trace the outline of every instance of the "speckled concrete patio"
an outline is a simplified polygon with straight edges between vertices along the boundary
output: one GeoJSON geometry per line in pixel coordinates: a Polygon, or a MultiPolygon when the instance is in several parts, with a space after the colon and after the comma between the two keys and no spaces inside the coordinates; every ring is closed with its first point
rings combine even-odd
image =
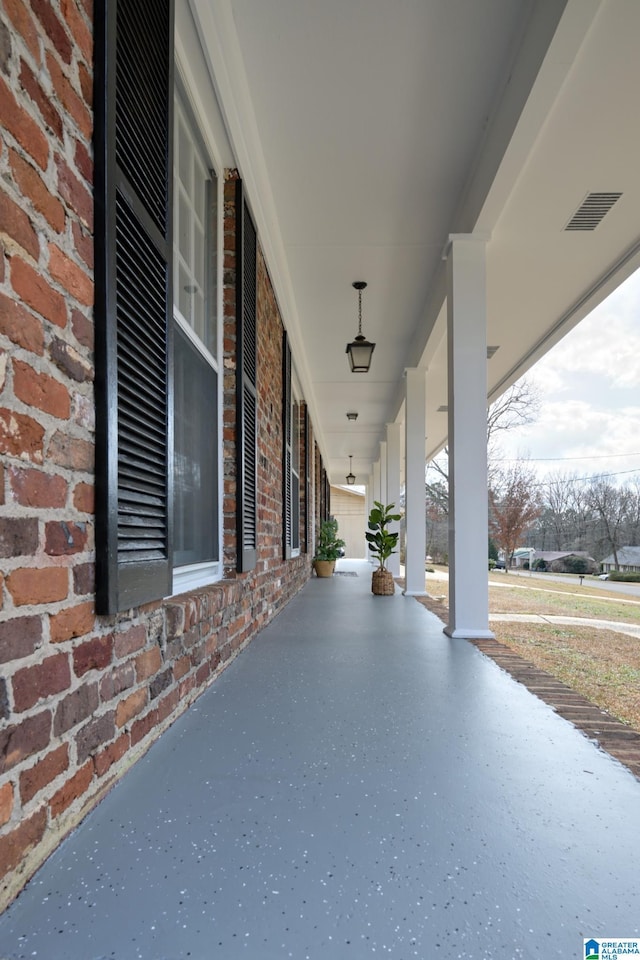
{"type": "Polygon", "coordinates": [[[359,960],[363,958],[582,958],[582,937],[637,937],[640,921],[640,782],[466,641],[446,639],[439,620],[409,597],[373,598],[369,591],[369,565],[344,562],[341,567],[359,575],[312,581],[148,753],[49,860],[0,920],[0,958],[55,960],[211,960],[306,960],[359,960]]]}

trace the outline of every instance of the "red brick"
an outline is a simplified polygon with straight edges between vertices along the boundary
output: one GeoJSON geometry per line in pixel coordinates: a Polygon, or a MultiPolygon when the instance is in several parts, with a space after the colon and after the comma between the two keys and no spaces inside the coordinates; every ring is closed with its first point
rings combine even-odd
{"type": "Polygon", "coordinates": [[[94,330],[92,322],[77,309],[72,309],[72,331],[78,342],[83,346],[87,347],[92,350],[94,343],[94,330]]]}
{"type": "Polygon", "coordinates": [[[143,688],[132,693],[124,700],[119,703],[116,709],[116,726],[121,729],[124,726],[136,716],[142,712],[147,704],[148,698],[147,690],[143,688]]]}
{"type": "Polygon", "coordinates": [[[29,616],[27,617],[17,617],[0,623],[0,663],[7,663],[32,655],[42,642],[42,623],[40,617],[29,616]]]}
{"type": "Polygon", "coordinates": [[[71,170],[62,156],[56,156],[56,163],[58,174],[58,187],[61,195],[66,201],[70,209],[74,211],[91,232],[93,228],[93,203],[91,194],[71,170]]]}
{"type": "Polygon", "coordinates": [[[130,740],[129,733],[125,732],[113,743],[108,745],[104,750],[95,756],[94,760],[96,775],[102,777],[109,770],[111,766],[125,755],[130,746],[130,740]]]}
{"type": "Polygon", "coordinates": [[[0,125],[4,127],[27,152],[44,171],[47,167],[49,154],[49,146],[46,138],[36,123],[18,103],[2,77],[0,77],[0,125]]]}
{"type": "Polygon", "coordinates": [[[37,355],[42,355],[44,351],[44,336],[41,323],[16,300],[9,298],[0,292],[0,333],[8,337],[12,342],[37,355]]]}
{"type": "Polygon", "coordinates": [[[69,694],[59,702],[55,713],[53,731],[55,737],[59,737],[63,734],[94,714],[99,705],[98,683],[85,683],[81,687],[69,694]]]}
{"type": "Polygon", "coordinates": [[[79,512],[83,512],[93,514],[95,507],[95,487],[91,484],[81,483],[76,485],[73,492],[73,502],[74,506],[79,512]]]}
{"type": "Polygon", "coordinates": [[[76,168],[88,184],[93,185],[93,160],[91,155],[85,144],[81,141],[77,139],[74,154],[74,163],[76,168]]]}
{"type": "Polygon", "coordinates": [[[134,722],[131,732],[131,745],[134,746],[150,733],[152,729],[158,725],[158,712],[155,708],[142,718],[134,722]]]}
{"type": "Polygon", "coordinates": [[[57,817],[61,814],[77,799],[85,794],[92,781],[94,772],[92,760],[88,760],[82,768],[55,793],[51,799],[49,806],[53,819],[57,817]]]}
{"type": "Polygon", "coordinates": [[[91,362],[83,356],[69,344],[57,337],[53,337],[49,347],[49,354],[56,366],[72,379],[78,382],[84,382],[93,380],[94,372],[91,362]]]}
{"type": "Polygon", "coordinates": [[[85,725],[76,735],[76,744],[78,763],[82,763],[90,756],[94,754],[99,747],[115,738],[117,731],[115,725],[115,711],[111,711],[94,719],[85,725]]]}
{"type": "Polygon", "coordinates": [[[57,380],[45,373],[38,373],[28,364],[19,360],[13,360],[14,382],[14,391],[17,398],[27,405],[37,408],[59,419],[69,419],[71,406],[69,393],[66,387],[57,380]]]}
{"type": "Polygon", "coordinates": [[[0,838],[0,875],[6,875],[17,867],[30,851],[34,847],[42,840],[47,826],[47,813],[45,808],[37,811],[27,820],[23,821],[16,829],[0,838]]]}
{"type": "Polygon", "coordinates": [[[42,25],[48,38],[63,61],[67,64],[71,63],[72,52],[73,46],[60,20],[54,10],[49,0],[31,0],[31,5],[34,13],[42,25]]]}
{"type": "Polygon", "coordinates": [[[13,803],[14,793],[13,784],[8,782],[3,785],[0,789],[0,826],[2,826],[10,820],[13,808],[13,803]]]}
{"type": "Polygon", "coordinates": [[[146,631],[144,626],[138,625],[116,634],[114,646],[115,655],[119,660],[143,648],[146,642],[146,631]]]}
{"type": "Polygon", "coordinates": [[[95,615],[93,602],[89,601],[63,610],[50,616],[50,637],[52,643],[62,642],[77,637],[83,636],[92,631],[95,625],[95,615]]]}
{"type": "Polygon", "coordinates": [[[62,141],[63,133],[63,127],[60,115],[50,99],[44,91],[37,78],[27,63],[21,59],[20,82],[23,89],[37,106],[42,117],[46,124],[59,140],[62,141]]]}
{"type": "Polygon", "coordinates": [[[94,298],[94,289],[92,280],[87,276],[83,269],[76,264],[54,244],[49,244],[49,271],[52,277],[82,304],[89,306],[93,304],[94,298]]]}
{"type": "Polygon", "coordinates": [[[38,547],[38,518],[24,518],[0,517],[0,554],[1,558],[28,556],[34,554],[38,547]]]}
{"type": "Polygon", "coordinates": [[[28,468],[23,469],[11,467],[9,471],[9,482],[14,500],[21,505],[42,508],[60,508],[64,506],[67,498],[68,482],[61,476],[48,474],[36,469],[28,468]]]}
{"type": "Polygon", "coordinates": [[[10,260],[12,286],[17,295],[43,317],[59,327],[64,328],[67,322],[67,315],[65,299],[61,294],[54,290],[44,277],[20,258],[14,257],[10,260]]]}
{"type": "Polygon", "coordinates": [[[84,63],[80,62],[78,65],[78,75],[80,84],[80,88],[84,101],[88,106],[92,106],[93,102],[93,76],[90,70],[86,67],[84,63]]]}
{"type": "Polygon", "coordinates": [[[68,582],[69,578],[67,569],[59,567],[48,567],[43,569],[24,568],[13,571],[6,577],[6,585],[13,599],[14,605],[39,604],[49,603],[64,600],[68,593],[68,582]]]}
{"type": "Polygon", "coordinates": [[[164,720],[168,719],[178,706],[179,700],[179,692],[177,688],[175,688],[160,701],[158,705],[158,720],[161,724],[164,720]]]}
{"type": "Polygon", "coordinates": [[[140,682],[155,674],[160,668],[162,664],[162,659],[159,647],[155,647],[141,653],[135,660],[136,674],[138,682],[140,682]]]}
{"type": "Polygon", "coordinates": [[[0,773],[5,773],[30,756],[40,752],[49,744],[51,729],[52,713],[48,710],[24,719],[18,724],[6,727],[0,731],[0,773]]]}
{"type": "Polygon", "coordinates": [[[77,45],[81,50],[87,64],[93,63],[93,43],[91,34],[84,20],[79,11],[75,0],[60,0],[60,11],[77,45]]]}
{"type": "Polygon", "coordinates": [[[189,656],[183,656],[174,663],[174,676],[176,680],[179,680],[187,674],[191,668],[191,662],[189,656]]]}
{"type": "Polygon", "coordinates": [[[37,793],[49,784],[69,767],[68,745],[64,744],[51,752],[29,769],[22,772],[19,780],[21,801],[24,805],[30,802],[37,793]]]}
{"type": "Polygon", "coordinates": [[[87,544],[87,523],[76,523],[69,521],[47,521],[45,525],[45,553],[50,556],[69,556],[83,551],[87,544]]]}
{"type": "Polygon", "coordinates": [[[111,663],[113,651],[113,635],[108,635],[94,638],[75,648],[73,652],[74,673],[79,677],[93,669],[102,670],[111,663]]]}
{"type": "Polygon", "coordinates": [[[133,663],[129,661],[118,665],[109,673],[103,677],[100,683],[100,696],[102,701],[106,702],[133,686],[135,682],[135,673],[133,663]]]}
{"type": "Polygon", "coordinates": [[[44,428],[29,416],[6,409],[0,409],[0,452],[13,457],[30,460],[35,463],[43,463],[43,446],[44,428]]]}
{"type": "Polygon", "coordinates": [[[48,447],[48,458],[58,465],[72,470],[93,471],[95,454],[93,444],[86,441],[71,437],[58,430],[54,435],[48,447]]]}
{"type": "Polygon", "coordinates": [[[71,677],[68,656],[62,653],[47,658],[42,663],[20,669],[13,677],[12,682],[15,708],[16,712],[22,712],[34,706],[38,701],[62,692],[70,687],[71,677]]]}
{"type": "Polygon", "coordinates": [[[47,66],[53,87],[62,105],[73,120],[81,133],[87,141],[91,140],[92,125],[91,120],[91,114],[62,71],[55,57],[47,52],[47,66]]]}
{"type": "Polygon", "coordinates": [[[64,229],[65,223],[65,209],[58,199],[54,197],[36,170],[19,155],[11,149],[10,154],[10,160],[15,182],[23,194],[30,199],[36,211],[42,214],[57,233],[61,233],[64,229]]]}
{"type": "Polygon", "coordinates": [[[84,564],[79,564],[73,567],[73,577],[74,593],[78,596],[95,593],[95,567],[93,563],[86,563],[84,564]]]}
{"type": "Polygon", "coordinates": [[[4,191],[0,191],[0,232],[4,233],[14,241],[36,260],[38,259],[40,250],[38,236],[27,215],[4,191]]]}
{"type": "Polygon", "coordinates": [[[27,7],[24,0],[4,0],[4,8],[8,16],[11,20],[17,32],[25,42],[36,63],[40,63],[40,49],[37,28],[27,7]]]}
{"type": "Polygon", "coordinates": [[[92,271],[94,267],[94,243],[93,238],[79,222],[74,220],[72,224],[72,229],[75,248],[79,256],[92,271]]]}

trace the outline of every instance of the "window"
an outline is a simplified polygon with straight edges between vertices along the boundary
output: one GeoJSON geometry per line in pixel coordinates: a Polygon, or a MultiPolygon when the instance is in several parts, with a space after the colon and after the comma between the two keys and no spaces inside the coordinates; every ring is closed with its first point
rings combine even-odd
{"type": "Polygon", "coordinates": [[[283,524],[284,558],[287,559],[300,554],[300,530],[301,466],[300,460],[302,419],[301,414],[301,392],[292,367],[291,349],[285,332],[283,338],[283,433],[284,437],[283,478],[283,524]]]}
{"type": "Polygon", "coordinates": [[[174,343],[174,511],[173,588],[175,592],[207,582],[218,574],[219,546],[218,501],[218,342],[216,296],[217,177],[210,169],[206,152],[182,90],[178,84],[174,104],[174,222],[173,238],[174,343]]]}
{"type": "Polygon", "coordinates": [[[96,356],[96,605],[99,613],[112,614],[209,581],[219,573],[219,337],[216,308],[217,181],[183,94],[174,90],[174,0],[118,0],[118,4],[95,0],[95,122],[94,126],[96,246],[95,284],[96,356]]]}

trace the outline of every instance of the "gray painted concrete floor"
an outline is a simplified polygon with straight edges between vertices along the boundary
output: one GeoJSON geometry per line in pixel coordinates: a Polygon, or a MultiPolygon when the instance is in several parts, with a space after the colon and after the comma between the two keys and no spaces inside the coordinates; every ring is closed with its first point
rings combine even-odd
{"type": "Polygon", "coordinates": [[[148,753],[48,861],[0,920],[0,958],[55,960],[206,960],[213,957],[223,960],[359,960],[363,958],[580,958],[583,937],[633,937],[640,928],[640,782],[468,643],[443,637],[441,622],[410,597],[373,598],[369,592],[370,566],[352,563],[359,575],[312,581],[148,753]]]}

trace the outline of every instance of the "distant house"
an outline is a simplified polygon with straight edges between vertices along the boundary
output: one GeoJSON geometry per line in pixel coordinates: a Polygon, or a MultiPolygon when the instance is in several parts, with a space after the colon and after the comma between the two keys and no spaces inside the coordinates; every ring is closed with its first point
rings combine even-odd
{"type": "MultiPolygon", "coordinates": [[[[533,565],[538,569],[561,573],[574,573],[572,561],[579,558],[587,563],[587,572],[596,573],[599,569],[597,562],[584,551],[533,551],[533,565]]],[[[521,568],[529,564],[531,551],[525,547],[514,551],[511,567],[521,568]]]]}
{"type": "Polygon", "coordinates": [[[627,546],[620,548],[617,552],[617,564],[613,554],[606,557],[601,562],[603,572],[609,572],[612,570],[618,570],[622,572],[629,572],[633,573],[640,572],[640,546],[627,546]]]}
{"type": "Polygon", "coordinates": [[[339,485],[331,485],[331,513],[338,522],[339,535],[345,542],[345,556],[355,558],[366,558],[368,554],[365,532],[367,528],[366,519],[366,504],[364,490],[356,489],[339,485]]]}

